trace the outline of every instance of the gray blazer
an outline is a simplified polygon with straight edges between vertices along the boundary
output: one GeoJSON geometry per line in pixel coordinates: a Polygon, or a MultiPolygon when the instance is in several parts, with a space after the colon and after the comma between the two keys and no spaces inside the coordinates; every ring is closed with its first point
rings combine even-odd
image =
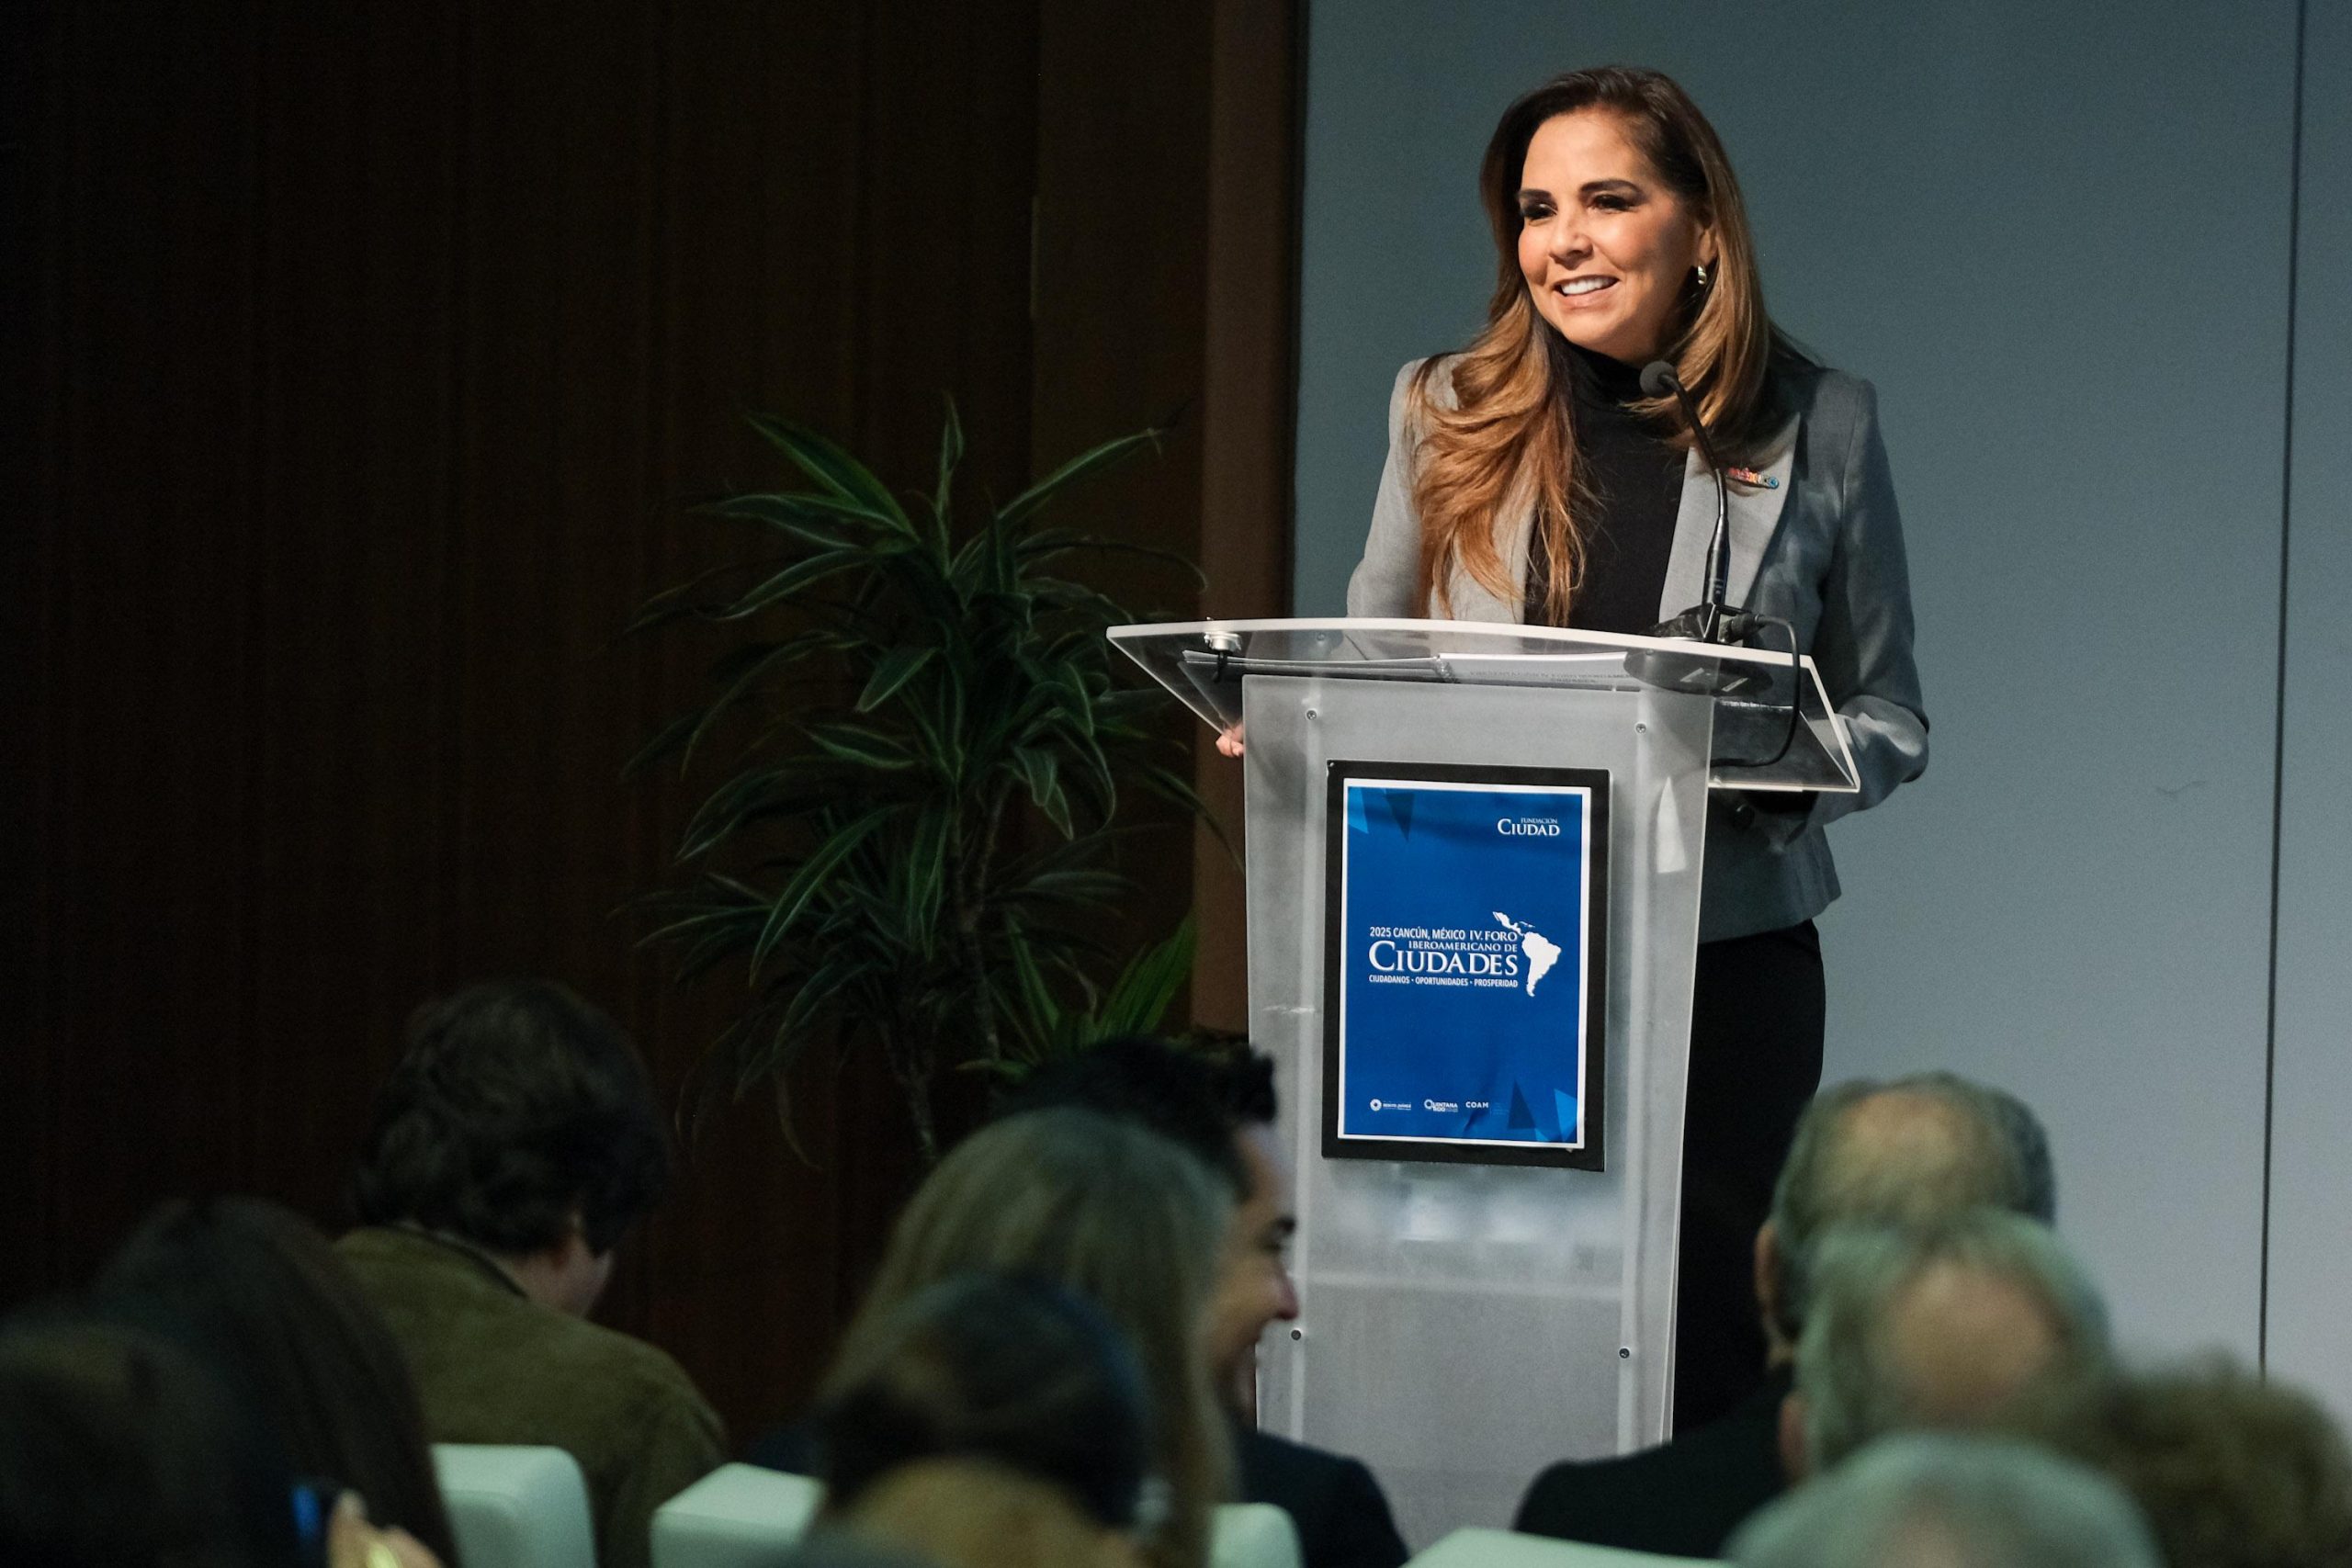
{"type": "MultiPolygon", "coordinates": [[[[1840,891],[1823,829],[1839,816],[1874,805],[1926,767],[1928,734],[1913,654],[1913,619],[1897,505],[1870,383],[1833,370],[1790,372],[1781,385],[1794,416],[1770,444],[1759,471],[1775,484],[1729,487],[1729,602],[1790,622],[1847,728],[1860,775],[1860,794],[1819,794],[1804,812],[1738,811],[1736,793],[1713,791],[1710,805],[1700,939],[1711,941],[1779,929],[1817,916],[1840,891]]],[[[1421,530],[1410,491],[1419,431],[1408,417],[1408,386],[1421,361],[1399,371],[1389,410],[1389,448],[1363,556],[1349,583],[1350,615],[1411,617],[1424,613],[1414,598],[1421,530]]],[[[1694,452],[1689,458],[1659,611],[1661,621],[1700,602],[1715,503],[1713,481],[1694,452]]],[[[1523,615],[1523,592],[1504,604],[1457,570],[1448,587],[1455,619],[1517,623],[1523,615]]],[[[1498,546],[1515,580],[1524,584],[1532,513],[1518,516],[1498,546]]],[[[1432,391],[1451,389],[1442,373],[1432,391]]]]}

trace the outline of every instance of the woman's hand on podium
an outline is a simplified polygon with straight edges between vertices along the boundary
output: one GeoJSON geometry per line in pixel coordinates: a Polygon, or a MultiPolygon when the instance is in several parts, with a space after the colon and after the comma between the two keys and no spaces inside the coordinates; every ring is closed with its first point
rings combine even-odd
{"type": "Polygon", "coordinates": [[[1216,741],[1216,748],[1220,754],[1227,757],[1239,758],[1245,753],[1244,727],[1238,722],[1221,731],[1216,741]]]}

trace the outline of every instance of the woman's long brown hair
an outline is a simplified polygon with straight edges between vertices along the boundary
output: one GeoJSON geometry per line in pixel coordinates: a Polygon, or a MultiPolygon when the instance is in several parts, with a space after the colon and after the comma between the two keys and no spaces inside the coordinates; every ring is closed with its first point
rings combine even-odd
{"type": "MultiPolygon", "coordinates": [[[[1565,626],[1585,566],[1575,434],[1564,374],[1566,345],[1536,310],[1518,263],[1519,189],[1527,149],[1538,127],[1561,115],[1596,107],[1618,115],[1633,145],[1717,243],[1717,266],[1704,288],[1691,281],[1679,305],[1667,353],[1724,449],[1737,452],[1770,432],[1767,373],[1777,355],[1796,355],[1767,316],[1744,205],[1735,175],[1711,125],[1679,85],[1655,70],[1611,66],[1568,73],[1521,96],[1504,113],[1483,159],[1479,186],[1498,250],[1498,276],[1485,330],[1459,355],[1428,360],[1410,389],[1410,415],[1423,433],[1411,484],[1422,528],[1418,598],[1425,615],[1451,615],[1448,583],[1457,570],[1508,604],[1521,597],[1497,548],[1497,527],[1504,518],[1532,508],[1549,565],[1544,618],[1565,626]],[[1450,399],[1437,395],[1440,372],[1450,372],[1450,399]]],[[[1664,416],[1672,405],[1662,400],[1634,405],[1651,416],[1664,416]]]]}

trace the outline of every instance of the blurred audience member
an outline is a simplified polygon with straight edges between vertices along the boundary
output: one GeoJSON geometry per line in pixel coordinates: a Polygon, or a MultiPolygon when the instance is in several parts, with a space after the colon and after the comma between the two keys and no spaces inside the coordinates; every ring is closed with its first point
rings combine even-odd
{"type": "Polygon", "coordinates": [[[1818,1095],[1801,1120],[1776,1187],[1772,1210],[1757,1235],[1754,1284],[1768,1349],[1765,1384],[1722,1418],[1647,1450],[1613,1459],[1556,1464],[1537,1478],[1521,1505],[1515,1528],[1522,1531],[1668,1555],[1713,1557],[1740,1522],[1787,1488],[1780,1441],[1781,1407],[1793,1385],[1796,1343],[1804,1329],[1811,1251],[1819,1236],[1834,1225],[1861,1223],[1922,1224],[1989,1205],[2048,1223],[2054,1218],[2055,1196],[2046,1135],[2031,1111],[2011,1095],[1949,1074],[1934,1073],[1887,1081],[1856,1080],[1818,1095]]]}
{"type": "Polygon", "coordinates": [[[1144,1372],[1119,1332],[1095,1307],[1057,1286],[974,1273],[917,1292],[890,1312],[864,1317],[830,1375],[819,1415],[828,1496],[820,1527],[843,1529],[958,1568],[1135,1568],[1139,1562],[1153,1422],[1144,1372]]]}
{"type": "Polygon", "coordinates": [[[776,1568],[944,1568],[938,1562],[862,1534],[842,1529],[821,1529],[813,1530],[776,1561],[776,1568]]]}
{"type": "Polygon", "coordinates": [[[2121,1376],[2029,1404],[2019,1428],[2108,1474],[2134,1498],[2149,1519],[2169,1568],[2345,1568],[2352,1563],[2352,1471],[2341,1434],[2317,1403],[2300,1392],[2261,1380],[2224,1360],[2121,1376]]]}
{"type": "Polygon", "coordinates": [[[1919,1434],[1886,1438],[1824,1477],[1772,1506],[1736,1534],[1730,1555],[1739,1568],[2159,1568],[2147,1529],[2129,1500],[2109,1482],[2085,1467],[2024,1443],[1974,1436],[1919,1434]]]}
{"type": "Polygon", "coordinates": [[[1277,1114],[1272,1059],[1245,1048],[1216,1058],[1145,1036],[1101,1043],[1042,1069],[1026,1081],[1007,1106],[1011,1111],[1060,1105],[1079,1107],[1135,1122],[1184,1145],[1224,1174],[1237,1197],[1206,1334],[1206,1353],[1231,1424],[1239,1497],[1283,1507],[1300,1533],[1305,1568],[1396,1568],[1408,1556],[1382,1490],[1363,1462],[1266,1433],[1254,1421],[1256,1355],[1260,1338],[1270,1324],[1295,1319],[1299,1306],[1284,1258],[1295,1223],[1289,1200],[1290,1177],[1272,1127],[1277,1114]]]}
{"type": "Polygon", "coordinates": [[[2105,1373],[2109,1349],[2106,1314],[2096,1289],[2049,1228],[2007,1212],[1979,1210],[1927,1229],[1839,1229],[1821,1237],[1812,1252],[1805,1327],[1797,1350],[1795,1390],[1783,1410],[1782,1455],[1792,1475],[1820,1473],[1880,1436],[1908,1429],[1982,1427],[2001,1420],[2025,1393],[2105,1373]]]}
{"type": "Polygon", "coordinates": [[[1757,1240],[1758,1295],[1784,1358],[1792,1351],[1804,1323],[1815,1243],[1832,1227],[1860,1225],[1917,1227],[1935,1224],[1978,1207],[2005,1211],[2050,1225],[2055,1224],[2056,1194],[2046,1134],[2031,1110],[2003,1091],[1939,1071],[1883,1083],[1858,1081],[1826,1091],[1807,1113],[1777,1187],[1771,1213],[1757,1240]]]}
{"type": "Polygon", "coordinates": [[[413,1371],[434,1442],[552,1445],[571,1452],[586,1474],[603,1568],[645,1568],[653,1509],[721,1461],[719,1422],[676,1364],[659,1349],[585,1321],[609,1275],[616,1245],[663,1189],[670,1157],[653,1096],[636,1052],[616,1024],[563,987],[539,980],[481,985],[421,1009],[410,1023],[408,1049],[383,1087],[353,1184],[361,1225],[338,1248],[389,1323],[413,1371]]]}
{"type": "Polygon", "coordinates": [[[1767,1332],[1787,1358],[1804,1332],[1815,1240],[1838,1224],[1932,1225],[1977,1208],[1998,1208],[2049,1225],[2058,1224],[2058,1195],[2041,1122],[2015,1096],[1948,1072],[1924,1072],[1885,1084],[1841,1084],[1823,1094],[1804,1120],[1772,1197],[1771,1216],[1757,1235],[1757,1295],[1767,1317],[1767,1332]]]}
{"type": "MultiPolygon", "coordinates": [[[[1029,1278],[1065,1288],[1092,1302],[1125,1336],[1143,1369],[1152,1416],[1151,1465],[1168,1494],[1164,1517],[1145,1536],[1144,1554],[1158,1568],[1202,1568],[1215,1507],[1229,1492],[1229,1457],[1223,1416],[1215,1400],[1203,1351],[1202,1322],[1210,1306],[1231,1206],[1225,1187],[1203,1163],[1167,1139],[1100,1115],[1065,1108],[1014,1115],[981,1130],[951,1151],[917,1192],[896,1225],[877,1279],[847,1333],[844,1370],[868,1362],[863,1348],[882,1340],[881,1325],[925,1289],[966,1273],[989,1272],[1029,1278]]],[[[835,1461],[820,1450],[820,1470],[831,1472],[835,1461]]]]}
{"type": "Polygon", "coordinates": [[[402,1529],[375,1527],[369,1520],[366,1500],[355,1492],[343,1492],[336,1499],[328,1518],[326,1568],[445,1568],[434,1553],[402,1529]]]}
{"type": "Polygon", "coordinates": [[[415,1389],[399,1347],[379,1314],[321,1233],[289,1211],[256,1199],[164,1204],[120,1248],[96,1283],[98,1297],[153,1311],[176,1323],[275,1434],[295,1472],[356,1491],[378,1523],[402,1528],[448,1563],[456,1561],[454,1540],[432,1465],[415,1389]]]}
{"type": "Polygon", "coordinates": [[[118,1323],[57,1318],[19,1321],[0,1331],[0,1561],[15,1568],[304,1568],[323,1560],[333,1568],[436,1568],[432,1553],[402,1531],[372,1529],[355,1501],[329,1517],[327,1501],[296,1483],[293,1469],[228,1382],[190,1351],[160,1336],[118,1323]]]}

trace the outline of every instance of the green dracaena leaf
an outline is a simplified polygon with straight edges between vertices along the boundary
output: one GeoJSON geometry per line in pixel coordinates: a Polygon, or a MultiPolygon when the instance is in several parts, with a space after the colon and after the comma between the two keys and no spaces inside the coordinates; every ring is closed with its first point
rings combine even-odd
{"type": "Polygon", "coordinates": [[[756,523],[798,543],[820,549],[854,548],[859,541],[841,527],[845,523],[874,526],[860,509],[844,514],[840,503],[820,504],[827,498],[788,493],[760,493],[737,496],[706,503],[699,510],[707,514],[756,523]]]}
{"type": "Polygon", "coordinates": [[[849,549],[820,553],[797,562],[762,581],[731,602],[707,612],[707,618],[722,623],[742,619],[786,600],[824,581],[870,565],[870,559],[864,552],[849,549]]]}
{"type": "Polygon", "coordinates": [[[711,793],[690,819],[682,840],[687,847],[680,851],[680,859],[692,858],[710,846],[702,840],[724,836],[724,825],[757,814],[766,814],[802,800],[838,802],[846,787],[854,787],[849,764],[830,756],[803,754],[740,772],[711,793]]]}
{"type": "Polygon", "coordinates": [[[683,773],[690,765],[695,750],[722,716],[760,684],[762,680],[827,648],[834,639],[826,632],[808,632],[759,649],[713,700],[687,737],[680,757],[679,768],[683,773]]]}
{"type": "Polygon", "coordinates": [[[946,885],[948,848],[954,834],[955,819],[951,809],[935,807],[924,813],[910,840],[908,852],[902,863],[903,878],[899,913],[902,924],[910,934],[921,930],[926,934],[915,940],[927,947],[946,885]]]}
{"type": "Polygon", "coordinates": [[[756,916],[760,911],[754,908],[727,907],[715,908],[705,908],[694,909],[656,928],[640,940],[640,945],[650,945],[693,938],[699,939],[715,929],[730,926],[748,915],[756,916]]]}
{"type": "Polygon", "coordinates": [[[855,704],[855,711],[867,714],[888,701],[933,658],[936,649],[930,648],[899,648],[888,652],[876,664],[873,673],[855,704]]]}
{"type": "Polygon", "coordinates": [[[755,768],[737,775],[704,800],[690,818],[681,837],[676,857],[681,862],[695,860],[729,837],[741,822],[787,788],[787,774],[781,768],[755,768]]]}
{"type": "Polygon", "coordinates": [[[1013,761],[1027,784],[1031,798],[1066,839],[1073,836],[1074,830],[1064,793],[1058,778],[1058,762],[1051,752],[1035,747],[1020,746],[1013,749],[1013,761]]]}
{"type": "Polygon", "coordinates": [[[684,985],[733,956],[746,951],[756,936],[756,922],[744,929],[723,925],[706,931],[677,958],[673,978],[673,984],[684,985]]]}
{"type": "Polygon", "coordinates": [[[1092,733],[1064,727],[1062,730],[1066,750],[1078,765],[1077,769],[1096,806],[1099,814],[1107,818],[1116,804],[1117,787],[1114,767],[1099,739],[1092,733]]]}
{"type": "Polygon", "coordinates": [[[951,493],[953,478],[963,458],[966,449],[965,435],[957,409],[953,398],[944,399],[945,409],[932,513],[939,524],[942,538],[945,537],[946,521],[951,513],[951,493]]]}
{"type": "Polygon", "coordinates": [[[1189,779],[1161,764],[1144,761],[1136,767],[1136,775],[1147,790],[1182,807],[1208,829],[1228,853],[1238,859],[1239,852],[1214,810],[1197,793],[1189,779]]]}
{"type": "Polygon", "coordinates": [[[821,888],[825,879],[844,859],[899,809],[896,805],[871,810],[835,831],[808,856],[775,897],[767,919],[752,951],[751,963],[755,979],[763,961],[772,953],[821,888]]]}
{"type": "Polygon", "coordinates": [[[870,520],[911,535],[913,528],[888,487],[847,451],[812,429],[797,423],[757,414],[749,421],[756,431],[828,492],[856,508],[870,520]]]}
{"type": "Polygon", "coordinates": [[[1087,586],[1059,579],[1031,579],[1029,582],[1032,602],[1049,610],[1075,616],[1089,625],[1102,627],[1132,623],[1136,619],[1128,610],[1099,591],[1087,586]]]}
{"type": "Polygon", "coordinates": [[[1081,671],[1071,663],[1065,661],[1050,668],[1050,682],[1060,693],[1060,710],[1067,721],[1081,734],[1091,738],[1095,734],[1094,694],[1081,671]]]}
{"type": "Polygon", "coordinates": [[[722,810],[700,809],[683,838],[675,858],[682,863],[705,860],[758,826],[773,826],[806,819],[840,807],[839,792],[818,792],[805,789],[768,791],[722,810]]]}
{"type": "Polygon", "coordinates": [[[909,602],[907,607],[943,637],[960,633],[969,606],[956,584],[944,573],[935,556],[922,547],[900,547],[876,553],[876,573],[871,581],[875,603],[880,604],[894,591],[909,602]]]}
{"type": "Polygon", "coordinates": [[[835,996],[866,977],[871,966],[867,957],[853,950],[837,949],[796,987],[778,1022],[777,1033],[797,1032],[814,1019],[835,996]]]}
{"type": "Polygon", "coordinates": [[[1016,924],[1007,930],[1005,956],[1017,983],[1022,1012],[1025,1014],[1034,1038],[1048,1038],[1057,1025],[1061,1010],[1047,983],[1025,932],[1016,924]]]}
{"type": "Polygon", "coordinates": [[[1163,431],[1154,428],[1108,441],[1074,457],[998,510],[998,523],[1004,527],[1016,528],[1062,491],[1081,479],[1104,472],[1148,446],[1156,449],[1163,431]]]}
{"type": "Polygon", "coordinates": [[[1119,874],[1106,871],[1076,869],[1041,874],[1006,890],[1001,897],[1011,904],[1064,908],[1075,910],[1090,908],[1112,908],[1126,901],[1135,889],[1132,880],[1119,874]]]}
{"type": "Polygon", "coordinates": [[[1070,530],[1061,529],[1026,534],[1018,548],[1025,563],[1039,564],[1073,553],[1129,555],[1153,559],[1180,569],[1197,588],[1206,586],[1208,579],[1198,564],[1182,553],[1163,547],[1111,539],[1070,530]]]}
{"type": "Polygon", "coordinates": [[[901,741],[875,728],[842,722],[835,722],[808,727],[806,731],[811,742],[834,758],[873,768],[895,771],[911,766],[913,761],[901,741]]]}
{"type": "Polygon", "coordinates": [[[1191,975],[1195,957],[1195,927],[1189,914],[1167,940],[1144,949],[1132,959],[1097,1005],[1093,1021],[1095,1038],[1107,1039],[1158,1031],[1191,975]]]}
{"type": "Polygon", "coordinates": [[[650,740],[622,768],[622,776],[625,780],[639,776],[676,750],[695,728],[701,718],[700,711],[690,711],[667,720],[650,740]]]}
{"type": "Polygon", "coordinates": [[[701,592],[720,580],[741,577],[776,564],[785,558],[774,557],[750,562],[732,562],[703,571],[686,581],[660,591],[648,599],[623,630],[623,637],[633,636],[658,626],[690,616],[707,616],[709,607],[701,592]]]}
{"type": "Polygon", "coordinates": [[[912,729],[917,744],[910,749],[910,763],[944,781],[960,781],[967,756],[966,747],[953,721],[942,722],[934,711],[921,705],[910,705],[902,715],[912,729]]]}

